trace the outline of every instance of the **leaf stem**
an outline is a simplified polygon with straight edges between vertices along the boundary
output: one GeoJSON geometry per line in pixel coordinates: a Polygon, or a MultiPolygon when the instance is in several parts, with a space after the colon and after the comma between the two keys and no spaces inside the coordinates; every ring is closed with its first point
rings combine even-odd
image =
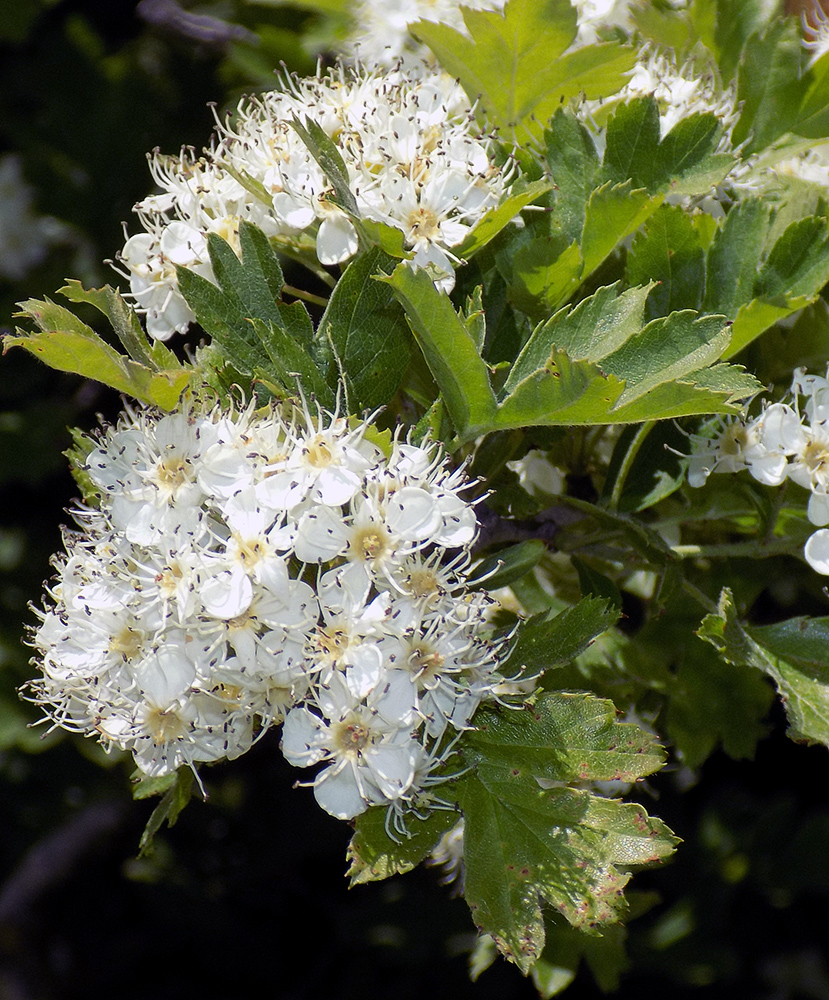
{"type": "Polygon", "coordinates": [[[706,594],[686,579],[683,579],[682,584],[683,590],[703,607],[709,613],[717,613],[718,609],[716,603],[709,598],[706,594]]]}
{"type": "Polygon", "coordinates": [[[679,559],[702,558],[718,559],[723,558],[764,558],[775,555],[795,554],[792,539],[782,538],[767,540],[763,539],[742,542],[705,545],[678,545],[671,548],[673,555],[679,559]]]}
{"type": "Polygon", "coordinates": [[[294,286],[287,284],[283,284],[283,292],[308,302],[326,308],[329,301],[325,298],[303,290],[294,286]]]}
{"type": "Polygon", "coordinates": [[[643,423],[636,433],[625,455],[615,480],[609,501],[609,506],[612,511],[617,511],[624,485],[631,468],[645,440],[655,424],[655,419],[643,423]]]}

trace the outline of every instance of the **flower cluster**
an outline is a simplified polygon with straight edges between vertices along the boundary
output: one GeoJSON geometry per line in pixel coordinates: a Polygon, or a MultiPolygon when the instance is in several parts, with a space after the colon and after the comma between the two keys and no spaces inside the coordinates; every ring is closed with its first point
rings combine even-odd
{"type": "Polygon", "coordinates": [[[790,390],[791,400],[768,405],[757,418],[733,417],[718,420],[704,432],[692,437],[692,449],[687,468],[689,486],[703,486],[710,473],[747,471],[764,485],[778,486],[788,479],[810,491],[807,509],[808,521],[821,528],[807,542],[804,554],[810,565],[819,572],[829,575],[829,530],[822,526],[829,524],[829,379],[797,369],[790,390]]]}
{"type": "Polygon", "coordinates": [[[491,141],[478,133],[462,91],[456,84],[437,74],[378,74],[338,68],[326,76],[287,81],[286,89],[243,99],[232,118],[218,124],[216,141],[201,157],[185,150],[179,157],[152,155],[151,172],[160,190],[134,208],[145,231],[129,238],[118,257],[127,273],[136,306],[145,314],[149,334],[163,340],[176,331],[183,332],[194,317],[178,288],[175,266],[186,266],[212,281],[213,273],[207,250],[207,235],[214,232],[236,246],[241,219],[257,224],[268,236],[282,238],[296,254],[308,254],[325,267],[345,262],[359,250],[359,239],[355,216],[401,230],[416,267],[430,266],[445,289],[451,289],[458,258],[453,252],[480,218],[503,199],[512,174],[495,165],[491,141]],[[294,125],[317,124],[335,146],[344,163],[353,205],[341,206],[332,184],[294,125]]]}
{"type": "Polygon", "coordinates": [[[467,590],[465,576],[478,526],[462,470],[451,470],[436,446],[391,438],[384,449],[371,442],[371,426],[328,414],[313,416],[304,404],[289,414],[272,406],[262,412],[189,409],[166,415],[131,409],[94,444],[83,469],[100,497],[98,505],[75,512],[82,531],[67,533],[56,582],[33,639],[41,674],[28,691],[57,726],[98,737],[104,746],[131,752],[141,772],[155,776],[244,753],[267,727],[284,721],[281,749],[296,767],[323,766],[312,782],[318,802],[334,816],[349,818],[378,803],[398,812],[429,807],[430,788],[455,736],[497,687],[501,644],[486,639],[490,598],[467,590]]]}

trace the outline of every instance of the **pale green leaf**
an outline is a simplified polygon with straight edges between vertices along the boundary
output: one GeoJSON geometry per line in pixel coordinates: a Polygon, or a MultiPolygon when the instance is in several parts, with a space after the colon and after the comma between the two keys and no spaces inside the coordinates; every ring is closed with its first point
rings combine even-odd
{"type": "Polygon", "coordinates": [[[41,303],[31,300],[23,304],[24,314],[34,319],[40,328],[40,332],[34,333],[18,330],[18,336],[9,335],[3,338],[4,351],[15,346],[21,347],[53,368],[98,381],[145,403],[157,405],[166,410],[173,409],[193,374],[193,369],[179,367],[171,371],[154,371],[117,352],[70,312],[48,301],[41,303]]]}
{"type": "Polygon", "coordinates": [[[452,76],[458,78],[472,101],[478,101],[480,110],[505,134],[518,141],[540,137],[543,126],[561,104],[582,93],[589,98],[608,97],[624,85],[626,71],[633,68],[635,51],[613,42],[583,48],[564,54],[576,36],[576,12],[567,0],[509,0],[503,11],[462,9],[468,35],[444,25],[422,20],[409,27],[412,33],[431,48],[443,68],[452,76]]]}

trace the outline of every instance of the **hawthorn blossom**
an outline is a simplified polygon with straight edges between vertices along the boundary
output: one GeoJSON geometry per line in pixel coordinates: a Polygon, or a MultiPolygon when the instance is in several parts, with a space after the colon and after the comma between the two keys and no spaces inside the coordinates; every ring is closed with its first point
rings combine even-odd
{"type": "Polygon", "coordinates": [[[185,330],[195,318],[179,288],[177,268],[184,267],[215,283],[207,238],[219,235],[238,253],[241,222],[254,223],[269,238],[326,267],[343,264],[360,251],[360,218],[400,230],[414,266],[428,268],[442,288],[450,291],[461,259],[455,252],[486,212],[501,203],[516,171],[496,165],[492,138],[480,134],[461,86],[433,70],[384,72],[336,65],[329,73],[305,79],[285,78],[283,89],[241,99],[233,114],[217,122],[215,139],[200,157],[188,149],[173,157],[156,150],[149,158],[151,174],[159,190],[138,203],[134,210],[144,231],[129,237],[117,258],[138,311],[145,316],[148,334],[160,341],[185,330]],[[306,142],[305,128],[319,127],[341,156],[350,198],[346,203],[306,142]]]}
{"type": "Polygon", "coordinates": [[[312,413],[307,402],[288,407],[226,409],[189,402],[172,414],[134,407],[90,442],[83,470],[95,495],[95,506],[77,506],[78,531],[65,532],[66,555],[55,560],[57,576],[32,637],[39,673],[27,691],[53,724],[98,739],[106,749],[130,753],[140,771],[153,777],[241,755],[268,729],[283,723],[282,750],[292,765],[317,768],[309,782],[321,806],[347,820],[372,806],[386,806],[396,828],[404,828],[407,814],[423,815],[439,800],[428,790],[446,780],[441,769],[455,735],[470,725],[477,706],[496,695],[506,640],[488,639],[490,600],[465,583],[477,524],[464,469],[451,469],[436,444],[393,437],[385,452],[369,440],[369,424],[330,413],[312,413]]]}

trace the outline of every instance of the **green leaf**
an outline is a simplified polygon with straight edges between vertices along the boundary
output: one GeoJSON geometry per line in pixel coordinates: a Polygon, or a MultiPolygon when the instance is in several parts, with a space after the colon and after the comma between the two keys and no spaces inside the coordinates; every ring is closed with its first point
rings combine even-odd
{"type": "Polygon", "coordinates": [[[541,998],[546,1000],[563,992],[576,976],[580,963],[584,960],[589,967],[601,990],[607,994],[618,989],[621,975],[630,965],[625,948],[627,932],[623,925],[617,924],[603,928],[601,936],[595,936],[582,933],[554,915],[548,914],[545,920],[545,946],[541,956],[529,972],[541,998]]]}
{"type": "Polygon", "coordinates": [[[315,347],[313,325],[305,306],[298,302],[287,304],[280,301],[284,278],[278,260],[264,234],[253,225],[242,221],[240,228],[241,261],[226,241],[214,234],[208,236],[208,247],[218,287],[201,276],[184,268],[177,269],[180,290],[202,326],[210,334],[225,360],[235,371],[264,383],[277,392],[295,393],[298,387],[323,406],[332,407],[336,399],[335,389],[328,384],[312,353],[315,347]]]}
{"type": "Polygon", "coordinates": [[[269,355],[270,363],[266,369],[255,369],[251,374],[267,382],[274,378],[289,395],[295,394],[298,386],[308,395],[312,396],[321,405],[330,409],[336,405],[336,393],[328,384],[310,356],[284,329],[254,318],[251,322],[252,329],[269,355]]]}
{"type": "Polygon", "coordinates": [[[555,188],[555,198],[552,208],[552,224],[554,231],[560,232],[570,241],[580,241],[583,229],[586,207],[592,192],[600,183],[600,164],[593,139],[587,129],[572,111],[559,108],[551,120],[549,128],[545,132],[545,148],[546,158],[555,188]]]}
{"type": "Polygon", "coordinates": [[[241,260],[226,241],[214,233],[208,234],[208,250],[216,279],[229,304],[236,308],[239,317],[246,319],[257,318],[282,325],[278,305],[282,284],[282,274],[275,256],[268,246],[271,262],[263,257],[264,250],[252,233],[259,232],[249,224],[243,222],[240,226],[240,243],[244,256],[241,260]],[[277,269],[275,273],[268,267],[269,263],[277,269]],[[275,296],[274,287],[279,288],[275,296]]]}
{"type": "Polygon", "coordinates": [[[693,310],[684,310],[654,320],[601,361],[602,370],[625,380],[625,388],[615,405],[620,408],[625,404],[672,380],[678,380],[700,367],[710,365],[721,356],[729,342],[729,332],[720,316],[701,316],[693,310]]]}
{"type": "Polygon", "coordinates": [[[720,311],[733,320],[731,343],[723,356],[731,357],[780,319],[790,315],[816,299],[829,278],[829,233],[825,219],[812,217],[799,219],[788,225],[763,260],[772,223],[770,208],[760,199],[746,199],[731,210],[712,241],[706,265],[706,309],[720,311]]]}
{"type": "Polygon", "coordinates": [[[674,196],[689,196],[706,194],[726,177],[737,161],[732,153],[717,153],[723,130],[720,120],[713,113],[691,115],[678,121],[662,140],[652,161],[652,172],[648,180],[649,190],[662,189],[674,196]]]}
{"type": "Polygon", "coordinates": [[[765,261],[757,277],[754,295],[768,299],[791,298],[816,296],[829,280],[829,231],[825,218],[805,218],[791,223],[777,241],[765,261]]]}
{"type": "Polygon", "coordinates": [[[566,351],[573,358],[598,363],[642,330],[645,305],[652,286],[633,288],[618,294],[619,284],[615,284],[601,288],[572,308],[562,308],[546,322],[537,327],[516,360],[503,389],[507,394],[527,377],[545,364],[553,347],[566,351]]]}
{"type": "Polygon", "coordinates": [[[707,255],[705,311],[721,313],[731,319],[736,318],[738,308],[752,300],[757,273],[770,226],[771,216],[770,206],[759,198],[748,198],[740,202],[731,209],[715,235],[707,255]]]}
{"type": "Polygon", "coordinates": [[[185,268],[177,268],[177,276],[179,289],[200,324],[210,336],[214,344],[228,363],[241,374],[251,376],[259,369],[266,370],[269,362],[268,354],[254,336],[252,327],[248,322],[238,296],[229,296],[220,288],[196,273],[185,268]]]}
{"type": "Polygon", "coordinates": [[[581,245],[581,253],[584,260],[583,276],[587,276],[597,268],[613,250],[638,229],[662,202],[662,195],[650,196],[644,188],[634,190],[629,180],[615,185],[609,181],[592,192],[587,203],[581,245]]]}
{"type": "Polygon", "coordinates": [[[663,316],[676,310],[701,308],[705,277],[705,253],[699,231],[692,218],[682,207],[662,204],[646,223],[643,232],[636,236],[627,256],[627,278],[631,285],[648,285],[652,282],[658,282],[658,286],[652,290],[647,303],[647,318],[663,316]]]}
{"type": "Polygon", "coordinates": [[[460,244],[452,248],[452,252],[459,258],[467,260],[485,246],[507,226],[525,207],[551,189],[550,181],[540,180],[521,185],[514,185],[508,196],[496,207],[488,210],[475,225],[460,244]]]}
{"type": "Polygon", "coordinates": [[[304,123],[294,116],[291,124],[322,170],[334,190],[336,203],[350,215],[356,218],[360,215],[355,197],[350,187],[347,168],[337,147],[321,126],[310,117],[306,117],[304,123]]]}
{"type": "Polygon", "coordinates": [[[400,264],[389,277],[381,280],[388,282],[405,309],[410,326],[432,373],[441,390],[447,410],[457,431],[462,433],[470,426],[484,425],[495,415],[495,398],[489,382],[488,370],[465,324],[455,311],[448,297],[438,291],[424,270],[413,271],[407,264],[400,264]]]}
{"type": "Polygon", "coordinates": [[[721,593],[717,613],[705,616],[697,634],[716,647],[726,662],[754,666],[772,678],[785,705],[790,725],[789,735],[794,739],[829,745],[829,668],[826,663],[826,644],[829,639],[829,618],[794,618],[776,625],[747,628],[741,625],[737,617],[731,592],[725,588],[721,593]]]}
{"type": "Polygon", "coordinates": [[[543,237],[524,243],[516,251],[509,247],[499,253],[499,266],[503,266],[510,284],[510,298],[515,305],[531,316],[543,316],[560,307],[573,293],[580,284],[583,270],[583,262],[579,244],[574,242],[562,250],[559,240],[543,237]]]}
{"type": "Polygon", "coordinates": [[[463,753],[476,767],[455,785],[464,816],[465,894],[477,926],[494,938],[500,950],[526,973],[542,953],[545,937],[541,900],[562,914],[574,926],[594,933],[603,924],[616,922],[625,906],[621,891],[629,878],[629,866],[657,862],[670,854],[676,840],[662,823],[649,817],[639,805],[600,798],[586,791],[559,786],[558,782],[600,780],[599,775],[621,774],[642,775],[661,765],[662,756],[650,736],[631,724],[616,723],[613,705],[589,695],[545,693],[524,713],[480,711],[476,717],[479,727],[467,736],[463,753]],[[553,787],[539,787],[538,777],[553,783],[553,787]]]}
{"type": "Polygon", "coordinates": [[[767,734],[768,726],[764,722],[768,715],[774,695],[773,688],[759,672],[744,664],[724,663],[711,648],[698,643],[699,650],[691,648],[684,651],[672,681],[665,720],[667,733],[680,751],[684,761],[691,768],[702,765],[719,744],[732,759],[753,759],[757,742],[767,734]]]}
{"type": "Polygon", "coordinates": [[[132,790],[133,799],[138,800],[153,797],[167,792],[178,780],[177,771],[154,777],[147,775],[137,769],[131,777],[133,783],[132,790]]]}
{"type": "Polygon", "coordinates": [[[576,37],[576,12],[567,0],[509,0],[503,12],[462,8],[467,34],[427,20],[409,26],[413,34],[432,49],[441,65],[450,75],[459,79],[470,98],[502,133],[517,142],[540,138],[543,126],[561,104],[582,93],[589,98],[608,97],[624,85],[626,72],[634,67],[635,52],[614,42],[586,47],[564,54],[576,37]]]}
{"type": "MultiPolygon", "coordinates": [[[[111,286],[107,285],[102,288],[86,290],[79,281],[70,281],[58,291],[72,302],[90,304],[108,318],[122,345],[132,359],[152,369],[157,367],[151,352],[147,337],[142,328],[137,315],[111,286]]],[[[170,368],[181,367],[172,353],[165,348],[170,368]]]]}
{"type": "Polygon", "coordinates": [[[175,407],[181,394],[193,375],[192,369],[178,367],[171,371],[155,371],[119,353],[107,344],[89,327],[68,310],[49,301],[29,300],[21,304],[22,314],[33,320],[40,329],[40,333],[31,333],[18,329],[17,336],[8,335],[3,338],[4,352],[11,347],[20,346],[53,368],[95,380],[146,403],[170,410],[175,407]]]}
{"type": "Polygon", "coordinates": [[[153,811],[141,836],[139,843],[139,854],[144,855],[150,850],[155,836],[166,822],[168,827],[175,825],[179,815],[189,802],[194,792],[195,782],[193,772],[187,767],[182,767],[175,773],[175,782],[169,787],[161,801],[153,811]]]}
{"type": "MultiPolygon", "coordinates": [[[[395,291],[387,282],[374,280],[376,275],[390,275],[397,262],[378,247],[358,256],[350,263],[335,287],[318,328],[318,338],[333,349],[345,381],[349,413],[386,404],[398,390],[409,366],[411,351],[411,338],[404,314],[395,296],[395,291]]],[[[328,385],[335,390],[341,373],[332,364],[328,373],[328,385]]]]}
{"type": "Polygon", "coordinates": [[[630,179],[636,187],[647,187],[653,170],[654,158],[660,139],[660,120],[658,104],[653,97],[644,97],[631,100],[619,105],[607,123],[605,154],[603,160],[603,176],[619,185],[630,179]]]}
{"type": "Polygon", "coordinates": [[[617,511],[630,513],[645,510],[675,492],[685,482],[685,463],[681,457],[687,449],[687,436],[671,421],[660,421],[625,427],[614,448],[602,493],[603,500],[611,501],[617,511]]]}
{"type": "Polygon", "coordinates": [[[505,385],[494,423],[500,428],[538,424],[630,422],[680,415],[687,408],[687,412],[727,412],[735,398],[758,391],[757,381],[732,366],[700,369],[720,357],[728,342],[728,332],[721,317],[699,316],[693,311],[676,312],[641,327],[640,319],[648,289],[632,289],[615,298],[615,286],[608,286],[570,310],[564,309],[535,331],[516,361],[505,385]]]}
{"type": "Polygon", "coordinates": [[[509,585],[522,577],[539,563],[547,549],[545,543],[539,539],[529,539],[498,551],[477,564],[467,578],[467,583],[471,590],[485,587],[490,591],[509,585]]]}
{"type": "Polygon", "coordinates": [[[723,80],[732,78],[749,39],[756,33],[761,33],[769,23],[779,17],[779,6],[773,2],[747,2],[743,0],[697,0],[691,7],[690,15],[695,28],[706,46],[717,55],[723,80]]]}
{"type": "MultiPolygon", "coordinates": [[[[504,778],[508,778],[510,769],[519,767],[535,777],[559,782],[609,781],[613,780],[632,781],[658,770],[664,762],[665,753],[652,734],[631,723],[618,723],[612,702],[584,693],[544,692],[522,712],[481,708],[475,715],[475,728],[465,736],[462,753],[479,766],[492,771],[505,770],[504,778]]],[[[605,602],[589,598],[579,604],[600,605],[607,609],[605,602]]],[[[578,646],[571,638],[571,650],[578,646]]],[[[616,618],[615,608],[610,617],[616,618]]]]}
{"type": "Polygon", "coordinates": [[[621,613],[622,605],[622,597],[618,586],[611,578],[595,569],[582,559],[572,555],[571,563],[577,574],[580,588],[582,595],[587,598],[596,598],[605,600],[609,606],[615,608],[621,613]]]}
{"type": "Polygon", "coordinates": [[[441,837],[457,823],[460,817],[457,811],[449,809],[435,809],[424,819],[409,819],[408,824],[409,837],[403,836],[396,840],[390,838],[387,831],[387,808],[373,807],[357,817],[353,836],[347,854],[350,866],[347,874],[353,885],[384,879],[393,875],[410,871],[425,859],[437,844],[441,837]]]}
{"type": "Polygon", "coordinates": [[[653,95],[632,99],[618,106],[608,122],[606,147],[602,171],[603,178],[619,184],[630,180],[633,188],[645,188],[650,194],[695,195],[708,193],[714,185],[722,181],[735,162],[733,155],[716,152],[722,136],[722,127],[716,115],[709,113],[691,115],[682,119],[660,140],[659,106],[653,95]]]}
{"type": "Polygon", "coordinates": [[[535,676],[569,663],[584,651],[593,640],[615,624],[619,617],[619,610],[604,600],[590,597],[582,600],[577,604],[560,612],[545,611],[521,623],[504,667],[507,675],[512,676],[517,670],[520,676],[535,676]]]}
{"type": "Polygon", "coordinates": [[[262,311],[256,313],[265,319],[265,311],[270,309],[272,303],[277,303],[281,300],[284,281],[281,266],[266,236],[259,228],[242,219],[239,224],[239,239],[244,269],[250,276],[250,307],[262,311]]]}
{"type": "Polygon", "coordinates": [[[771,23],[765,32],[755,34],[743,48],[737,75],[737,105],[742,109],[733,130],[732,139],[734,146],[745,142],[744,155],[763,149],[785,132],[790,131],[797,132],[796,111],[803,99],[804,83],[800,78],[801,41],[797,22],[792,18],[781,18],[771,23]]]}

